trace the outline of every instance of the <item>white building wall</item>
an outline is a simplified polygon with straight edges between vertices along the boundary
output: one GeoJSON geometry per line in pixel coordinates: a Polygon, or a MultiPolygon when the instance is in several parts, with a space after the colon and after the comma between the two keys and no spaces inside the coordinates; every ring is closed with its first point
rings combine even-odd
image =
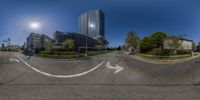
{"type": "MultiPolygon", "coordinates": [[[[181,43],[181,46],[177,49],[190,50],[192,49],[192,41],[185,40],[181,40],[178,42],[181,43]]],[[[164,41],[164,49],[173,49],[173,48],[169,46],[172,44],[172,41],[168,39],[164,41]]]]}

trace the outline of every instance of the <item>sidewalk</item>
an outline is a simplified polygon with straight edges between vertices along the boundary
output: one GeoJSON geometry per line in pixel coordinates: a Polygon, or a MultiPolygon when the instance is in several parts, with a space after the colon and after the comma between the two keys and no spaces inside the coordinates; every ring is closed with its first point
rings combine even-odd
{"type": "Polygon", "coordinates": [[[192,60],[200,57],[200,54],[198,54],[198,55],[187,58],[180,59],[176,60],[154,60],[141,57],[140,57],[136,55],[129,55],[126,53],[125,52],[126,55],[132,58],[142,61],[155,64],[172,64],[179,63],[183,62],[190,61],[192,60]]]}

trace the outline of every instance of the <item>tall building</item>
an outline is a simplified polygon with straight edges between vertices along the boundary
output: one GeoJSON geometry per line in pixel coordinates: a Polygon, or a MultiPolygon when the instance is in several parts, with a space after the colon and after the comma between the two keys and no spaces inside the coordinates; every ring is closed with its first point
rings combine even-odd
{"type": "Polygon", "coordinates": [[[81,34],[89,34],[87,35],[95,39],[99,37],[104,37],[104,14],[102,10],[94,10],[86,12],[81,15],[80,14],[79,21],[79,30],[81,34]]]}

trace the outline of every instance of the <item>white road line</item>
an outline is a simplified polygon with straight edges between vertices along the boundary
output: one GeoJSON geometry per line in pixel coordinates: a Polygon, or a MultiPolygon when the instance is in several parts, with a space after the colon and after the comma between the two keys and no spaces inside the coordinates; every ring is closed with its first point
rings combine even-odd
{"type": "Polygon", "coordinates": [[[116,67],[111,66],[109,61],[108,63],[107,61],[106,66],[106,67],[111,69],[115,69],[115,74],[123,70],[124,68],[116,64],[116,67]]]}
{"type": "Polygon", "coordinates": [[[18,62],[19,64],[19,60],[15,59],[9,59],[9,61],[14,62],[18,62]]]}
{"type": "Polygon", "coordinates": [[[33,67],[21,58],[18,56],[17,56],[20,60],[30,68],[35,71],[46,76],[58,78],[67,78],[78,77],[89,73],[93,71],[99,67],[103,64],[104,64],[104,61],[103,61],[95,67],[89,70],[78,74],[70,75],[56,75],[41,71],[42,70],[37,69],[34,67],[33,67]]]}

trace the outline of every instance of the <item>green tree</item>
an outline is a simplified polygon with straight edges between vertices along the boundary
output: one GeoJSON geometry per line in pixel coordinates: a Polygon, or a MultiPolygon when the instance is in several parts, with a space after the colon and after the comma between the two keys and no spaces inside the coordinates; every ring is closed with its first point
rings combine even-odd
{"type": "Polygon", "coordinates": [[[53,42],[51,41],[49,41],[46,48],[46,51],[51,51],[53,47],[53,42]]]}
{"type": "Polygon", "coordinates": [[[142,41],[141,40],[140,45],[142,49],[143,50],[151,50],[156,47],[156,44],[153,38],[151,37],[144,37],[142,41]]]}
{"type": "Polygon", "coordinates": [[[170,48],[170,50],[174,51],[173,52],[173,54],[176,54],[177,49],[181,46],[181,37],[180,37],[173,35],[169,37],[168,36],[168,41],[167,41],[170,48]]]}
{"type": "Polygon", "coordinates": [[[125,37],[125,42],[127,46],[127,48],[126,49],[130,47],[132,47],[136,50],[138,47],[140,43],[140,41],[139,37],[138,37],[136,32],[130,31],[129,33],[128,31],[126,38],[125,37]]]}
{"type": "Polygon", "coordinates": [[[155,41],[157,47],[162,48],[163,48],[163,45],[164,41],[167,37],[167,33],[161,32],[156,32],[151,35],[151,36],[155,41]]]}
{"type": "Polygon", "coordinates": [[[66,39],[63,43],[63,47],[67,50],[74,50],[75,46],[75,41],[71,39],[66,39]]]}
{"type": "Polygon", "coordinates": [[[156,32],[152,34],[151,37],[153,38],[157,48],[160,48],[160,54],[163,54],[164,44],[164,42],[167,37],[167,33],[163,32],[156,32]]]}
{"type": "Polygon", "coordinates": [[[195,51],[196,51],[196,45],[193,41],[192,46],[192,50],[195,51]]]}

